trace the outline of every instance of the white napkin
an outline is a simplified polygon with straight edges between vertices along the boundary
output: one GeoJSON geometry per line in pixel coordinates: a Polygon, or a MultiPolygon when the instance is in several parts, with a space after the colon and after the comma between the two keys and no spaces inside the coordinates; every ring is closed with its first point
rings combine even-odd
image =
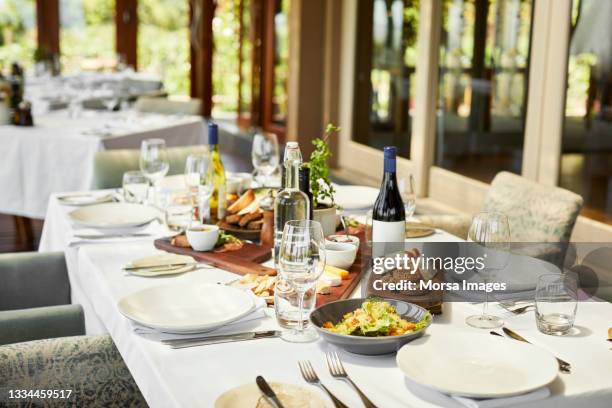
{"type": "Polygon", "coordinates": [[[463,397],[453,396],[451,397],[467,408],[497,408],[511,406],[519,404],[541,400],[550,396],[550,391],[548,387],[543,387],[528,393],[510,397],[487,399],[474,399],[463,397]]]}
{"type": "Polygon", "coordinates": [[[265,299],[256,297],[255,304],[255,308],[247,315],[237,320],[224,325],[218,328],[200,333],[180,334],[168,333],[164,333],[131,321],[134,332],[139,335],[150,340],[158,341],[174,339],[184,339],[196,337],[200,337],[204,338],[210,336],[224,335],[252,331],[254,327],[259,326],[259,321],[267,317],[266,310],[267,305],[265,299]]]}
{"type": "Polygon", "coordinates": [[[517,405],[544,399],[551,395],[548,387],[543,387],[528,393],[510,397],[483,399],[478,399],[445,394],[432,388],[421,385],[405,377],[405,384],[411,392],[418,397],[433,404],[448,408],[455,407],[478,408],[499,408],[517,405]]]}
{"type": "Polygon", "coordinates": [[[97,229],[85,228],[74,228],[68,235],[67,240],[69,247],[74,247],[86,244],[98,244],[121,243],[144,240],[150,240],[160,238],[165,236],[174,235],[166,227],[157,221],[154,221],[144,226],[119,231],[115,230],[106,231],[97,229]],[[89,235],[96,236],[96,238],[81,238],[74,235],[89,235]]]}

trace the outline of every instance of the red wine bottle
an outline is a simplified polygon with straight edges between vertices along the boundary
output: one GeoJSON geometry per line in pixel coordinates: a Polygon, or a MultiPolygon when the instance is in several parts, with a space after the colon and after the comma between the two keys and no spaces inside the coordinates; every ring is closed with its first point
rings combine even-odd
{"type": "Polygon", "coordinates": [[[403,203],[397,183],[396,174],[396,147],[384,147],[384,173],[379,194],[374,204],[372,218],[372,238],[373,242],[404,242],[405,236],[405,212],[403,203]]]}

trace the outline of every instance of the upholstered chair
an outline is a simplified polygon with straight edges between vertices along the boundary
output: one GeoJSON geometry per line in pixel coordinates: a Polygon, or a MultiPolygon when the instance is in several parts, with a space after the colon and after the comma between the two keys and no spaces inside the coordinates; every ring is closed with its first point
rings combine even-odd
{"type": "MultiPolygon", "coordinates": [[[[140,151],[137,149],[116,149],[98,152],[95,156],[94,165],[93,189],[99,189],[118,188],[122,186],[122,179],[124,172],[132,170],[139,170],[139,163],[140,151]]],[[[206,146],[195,146],[173,147],[167,149],[167,152],[170,165],[168,175],[184,174],[186,158],[191,154],[206,152],[206,146]]]]}
{"type": "Polygon", "coordinates": [[[192,98],[187,100],[176,100],[164,98],[152,97],[139,97],[134,106],[135,111],[143,112],[169,114],[200,115],[202,107],[202,101],[196,98],[192,98]]]}
{"type": "MultiPolygon", "coordinates": [[[[482,211],[499,212],[508,216],[512,241],[527,243],[568,243],[575,223],[584,201],[579,195],[561,188],[539,184],[508,172],[500,172],[495,177],[485,198],[482,211]]],[[[443,229],[462,238],[466,238],[471,222],[471,217],[463,215],[426,215],[418,217],[420,220],[437,228],[443,229]]]]}
{"type": "MultiPolygon", "coordinates": [[[[18,253],[0,255],[0,339],[0,383],[2,389],[19,389],[72,390],[72,394],[68,400],[24,400],[10,406],[20,406],[132,407],[148,407],[110,336],[86,336],[82,306],[70,304],[70,287],[63,253],[18,253]]],[[[7,395],[1,394],[0,406],[7,402],[3,400],[7,395]]]]}

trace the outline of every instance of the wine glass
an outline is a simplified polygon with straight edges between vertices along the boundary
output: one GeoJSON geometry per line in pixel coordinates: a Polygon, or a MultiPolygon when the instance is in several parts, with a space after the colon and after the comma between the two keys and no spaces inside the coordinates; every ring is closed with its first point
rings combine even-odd
{"type": "Polygon", "coordinates": [[[279,163],[279,148],[277,136],[272,133],[256,132],[253,137],[252,154],[252,164],[259,174],[263,175],[263,185],[267,186],[269,176],[274,173],[279,163]]]}
{"type": "Polygon", "coordinates": [[[324,237],[320,222],[309,220],[292,220],[285,224],[279,251],[279,267],[281,276],[297,293],[299,315],[297,327],[289,331],[284,331],[281,337],[285,340],[291,342],[309,342],[318,339],[315,330],[304,328],[303,307],[305,293],[314,286],[324,270],[326,257],[324,237]]]}
{"type": "Polygon", "coordinates": [[[208,206],[210,197],[214,187],[212,178],[207,177],[211,161],[209,153],[203,153],[199,154],[192,154],[187,157],[185,168],[185,183],[190,193],[195,196],[198,207],[199,215],[199,221],[203,223],[203,220],[208,218],[208,206]]]}
{"type": "Polygon", "coordinates": [[[139,164],[141,170],[153,186],[153,202],[155,205],[156,199],[156,188],[157,182],[163,178],[169,171],[169,163],[167,154],[165,141],[162,139],[147,139],[142,141],[140,155],[139,164]]]}
{"type": "Polygon", "coordinates": [[[416,195],[414,187],[414,179],[412,175],[409,175],[407,179],[403,178],[399,180],[399,185],[400,193],[402,197],[404,205],[405,211],[405,216],[407,221],[414,214],[416,207],[416,195]]]}
{"type": "MultiPolygon", "coordinates": [[[[478,244],[481,248],[484,260],[484,267],[480,273],[485,284],[490,280],[495,271],[501,270],[507,265],[510,254],[510,231],[508,219],[506,215],[500,213],[490,212],[483,212],[478,214],[473,218],[470,229],[468,233],[468,241],[478,244]]],[[[483,306],[483,312],[479,315],[473,315],[466,318],[466,323],[471,326],[476,328],[489,329],[497,328],[503,326],[503,319],[497,316],[488,315],[488,297],[489,293],[485,289],[485,300],[483,306]]]]}

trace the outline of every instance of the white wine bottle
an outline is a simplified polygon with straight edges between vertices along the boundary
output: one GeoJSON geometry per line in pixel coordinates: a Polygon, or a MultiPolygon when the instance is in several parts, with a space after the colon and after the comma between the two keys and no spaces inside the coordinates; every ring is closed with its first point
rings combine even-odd
{"type": "Polygon", "coordinates": [[[209,180],[212,179],[213,191],[209,201],[210,207],[210,215],[213,222],[223,219],[225,217],[226,203],[226,176],[219,149],[218,140],[218,125],[212,122],[210,122],[208,126],[208,138],[210,153],[210,158],[211,162],[209,167],[208,174],[209,180]]]}
{"type": "Polygon", "coordinates": [[[285,169],[284,185],[282,190],[277,195],[274,202],[274,254],[275,266],[278,262],[278,251],[281,243],[284,226],[287,221],[308,219],[310,208],[309,200],[308,196],[299,190],[299,170],[302,163],[302,156],[297,142],[288,142],[285,149],[283,165],[285,169]]]}
{"type": "Polygon", "coordinates": [[[396,176],[396,147],[384,147],[384,173],[379,194],[374,205],[372,215],[372,241],[375,243],[387,242],[392,243],[403,243],[405,239],[405,210],[398,186],[396,176]]]}

